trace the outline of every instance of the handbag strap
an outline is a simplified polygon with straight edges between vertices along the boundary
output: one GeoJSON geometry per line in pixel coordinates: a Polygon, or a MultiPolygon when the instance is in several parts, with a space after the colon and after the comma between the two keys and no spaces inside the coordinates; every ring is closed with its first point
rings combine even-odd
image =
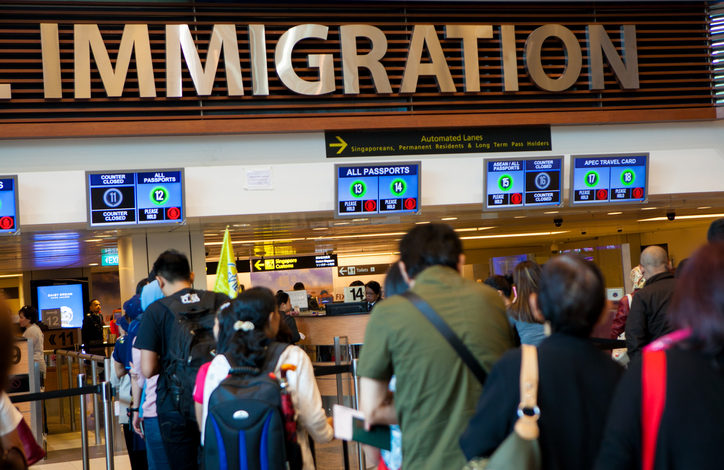
{"type": "Polygon", "coordinates": [[[411,302],[434,326],[454,349],[476,377],[480,384],[484,385],[487,375],[480,363],[473,355],[471,351],[466,347],[462,341],[449,326],[427,302],[414,292],[408,290],[401,295],[411,302]]]}
{"type": "Polygon", "coordinates": [[[540,415],[540,410],[537,404],[539,374],[537,352],[537,348],[532,345],[522,344],[521,349],[520,392],[520,402],[518,408],[518,419],[515,424],[515,430],[518,435],[525,439],[531,440],[539,438],[539,428],[537,422],[540,415]]]}
{"type": "Polygon", "coordinates": [[[650,470],[654,469],[655,454],[659,428],[666,400],[666,351],[662,349],[658,350],[649,349],[643,351],[642,367],[642,470],[650,470]]]}

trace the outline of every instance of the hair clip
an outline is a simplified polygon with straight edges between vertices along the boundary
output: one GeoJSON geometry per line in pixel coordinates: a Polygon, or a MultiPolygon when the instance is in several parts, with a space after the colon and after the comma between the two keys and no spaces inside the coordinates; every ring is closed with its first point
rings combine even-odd
{"type": "Polygon", "coordinates": [[[233,327],[235,331],[237,331],[241,330],[245,332],[248,332],[254,330],[255,326],[254,325],[251,321],[243,321],[239,320],[234,323],[233,327]]]}

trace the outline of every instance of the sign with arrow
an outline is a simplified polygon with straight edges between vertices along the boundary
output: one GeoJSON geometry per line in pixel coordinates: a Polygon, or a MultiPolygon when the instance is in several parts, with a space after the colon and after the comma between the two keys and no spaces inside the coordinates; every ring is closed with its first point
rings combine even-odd
{"type": "Polygon", "coordinates": [[[251,260],[252,272],[259,272],[298,269],[322,268],[337,267],[337,254],[330,255],[302,256],[295,257],[269,258],[251,260]]]}
{"type": "Polygon", "coordinates": [[[389,268],[389,264],[373,264],[371,265],[364,265],[346,266],[342,266],[338,267],[338,275],[343,277],[346,276],[353,276],[376,275],[385,274],[389,268]]]}
{"type": "Polygon", "coordinates": [[[392,130],[380,130],[325,132],[325,146],[327,158],[348,157],[389,156],[431,154],[490,153],[551,150],[551,137],[550,126],[496,126],[495,127],[392,130]]]}

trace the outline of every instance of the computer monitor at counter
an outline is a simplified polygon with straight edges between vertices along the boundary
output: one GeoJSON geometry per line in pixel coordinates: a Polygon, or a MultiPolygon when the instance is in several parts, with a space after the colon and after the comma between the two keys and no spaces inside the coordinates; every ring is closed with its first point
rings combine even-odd
{"type": "Polygon", "coordinates": [[[368,313],[367,302],[335,302],[331,303],[327,303],[325,306],[326,316],[350,315],[368,313]]]}

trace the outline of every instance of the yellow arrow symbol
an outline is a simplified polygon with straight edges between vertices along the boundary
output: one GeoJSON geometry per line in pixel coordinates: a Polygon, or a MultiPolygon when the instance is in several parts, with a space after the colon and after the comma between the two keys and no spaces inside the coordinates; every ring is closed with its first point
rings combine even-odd
{"type": "Polygon", "coordinates": [[[262,260],[258,260],[254,263],[254,267],[258,270],[263,270],[264,264],[262,260]]]}
{"type": "Polygon", "coordinates": [[[339,136],[335,136],[339,143],[330,143],[329,146],[334,148],[335,147],[339,147],[339,150],[335,153],[340,154],[346,148],[348,144],[339,136]]]}

